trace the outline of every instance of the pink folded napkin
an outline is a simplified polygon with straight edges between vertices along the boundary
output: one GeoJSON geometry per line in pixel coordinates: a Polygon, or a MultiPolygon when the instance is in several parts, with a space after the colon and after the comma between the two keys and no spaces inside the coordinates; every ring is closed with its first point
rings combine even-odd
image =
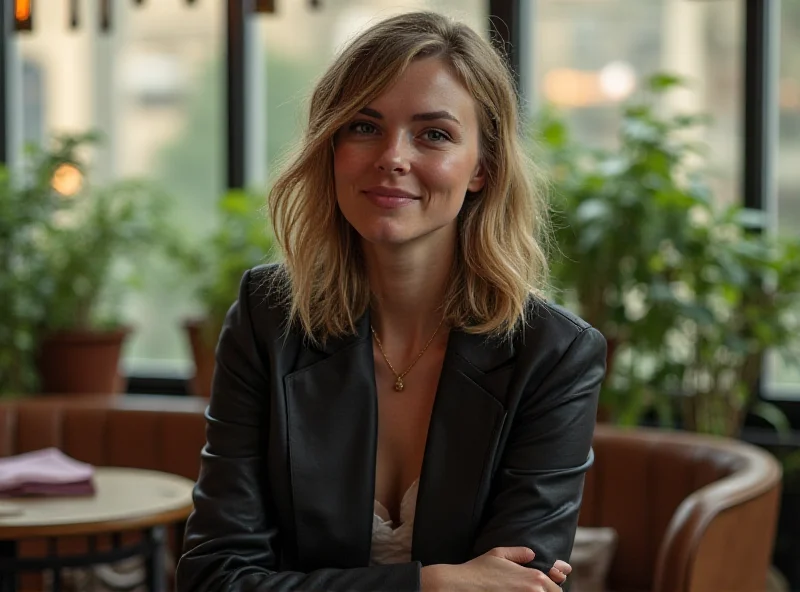
{"type": "Polygon", "coordinates": [[[9,497],[29,495],[89,495],[95,493],[92,479],[95,469],[90,465],[68,457],[55,447],[40,450],[0,459],[0,497],[9,497]]]}

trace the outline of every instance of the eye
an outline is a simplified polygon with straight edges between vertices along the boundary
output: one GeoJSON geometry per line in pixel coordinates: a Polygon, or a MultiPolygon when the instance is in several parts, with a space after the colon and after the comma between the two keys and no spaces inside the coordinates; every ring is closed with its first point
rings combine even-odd
{"type": "Polygon", "coordinates": [[[439,143],[445,141],[451,141],[451,137],[447,133],[442,130],[438,129],[429,129],[424,132],[426,139],[435,143],[439,143]]]}
{"type": "Polygon", "coordinates": [[[348,129],[353,132],[357,134],[363,135],[367,135],[374,134],[377,130],[376,126],[370,122],[362,121],[357,121],[350,124],[348,129]]]}

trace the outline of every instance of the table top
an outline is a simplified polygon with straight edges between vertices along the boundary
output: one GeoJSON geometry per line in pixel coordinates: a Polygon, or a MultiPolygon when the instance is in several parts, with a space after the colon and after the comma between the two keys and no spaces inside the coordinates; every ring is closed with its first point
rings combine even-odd
{"type": "Polygon", "coordinates": [[[186,519],[192,510],[191,494],[194,483],[184,477],[156,471],[128,468],[97,467],[93,478],[96,491],[94,496],[6,498],[0,501],[0,539],[101,534],[141,529],[178,522],[186,519]]]}

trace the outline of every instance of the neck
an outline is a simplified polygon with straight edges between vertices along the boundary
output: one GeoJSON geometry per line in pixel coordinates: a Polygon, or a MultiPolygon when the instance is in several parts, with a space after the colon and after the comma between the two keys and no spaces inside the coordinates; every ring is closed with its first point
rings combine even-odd
{"type": "MultiPolygon", "coordinates": [[[[447,240],[431,249],[431,245],[407,245],[397,248],[364,244],[364,252],[367,271],[373,296],[372,324],[384,342],[390,342],[402,349],[419,349],[425,344],[440,324],[444,312],[442,306],[450,277],[455,251],[455,240],[447,240]]],[[[444,325],[438,333],[447,334],[444,325]]]]}

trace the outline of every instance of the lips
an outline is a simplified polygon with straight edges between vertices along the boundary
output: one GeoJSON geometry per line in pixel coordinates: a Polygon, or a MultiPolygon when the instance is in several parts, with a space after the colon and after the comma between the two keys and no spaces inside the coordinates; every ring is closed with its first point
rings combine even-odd
{"type": "Polygon", "coordinates": [[[375,205],[381,208],[388,209],[394,209],[404,207],[414,202],[419,198],[409,192],[396,188],[378,186],[362,190],[366,197],[375,205]]]}
{"type": "Polygon", "coordinates": [[[365,193],[369,193],[381,196],[398,198],[417,199],[417,196],[399,188],[394,188],[382,186],[373,186],[375,187],[370,187],[364,190],[365,193]]]}

